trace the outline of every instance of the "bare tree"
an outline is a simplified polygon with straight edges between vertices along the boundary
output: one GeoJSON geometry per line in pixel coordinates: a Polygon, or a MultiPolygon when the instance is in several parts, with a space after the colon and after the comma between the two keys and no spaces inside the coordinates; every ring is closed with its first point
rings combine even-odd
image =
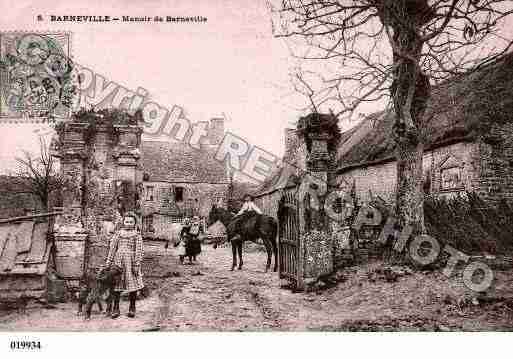
{"type": "Polygon", "coordinates": [[[21,184],[24,188],[25,192],[30,193],[37,197],[41,202],[44,211],[48,211],[50,197],[54,191],[58,190],[62,187],[63,183],[60,173],[57,171],[55,159],[51,154],[50,149],[43,137],[40,137],[40,152],[37,156],[27,151],[23,151],[23,156],[15,158],[18,166],[16,176],[21,179],[21,184]]]}
{"type": "Polygon", "coordinates": [[[395,114],[393,133],[396,145],[397,172],[396,215],[401,226],[412,225],[414,233],[424,232],[422,177],[422,166],[426,121],[423,117],[432,87],[438,83],[456,75],[477,69],[499,58],[510,50],[513,41],[502,34],[504,20],[513,13],[513,2],[501,0],[283,0],[276,4],[270,3],[274,36],[288,38],[295,57],[315,68],[315,64],[323,63],[322,69],[318,68],[319,80],[307,86],[303,69],[298,78],[303,84],[301,93],[317,105],[312,106],[315,111],[321,106],[335,106],[337,116],[342,119],[351,117],[355,111],[370,102],[389,101],[395,114]]]}

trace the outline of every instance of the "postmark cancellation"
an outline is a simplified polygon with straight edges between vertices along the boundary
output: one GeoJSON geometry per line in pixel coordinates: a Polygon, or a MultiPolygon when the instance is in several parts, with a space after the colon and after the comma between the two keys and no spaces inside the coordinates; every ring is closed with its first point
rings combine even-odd
{"type": "Polygon", "coordinates": [[[44,119],[48,120],[69,117],[72,105],[74,89],[72,78],[71,43],[71,33],[67,32],[0,32],[0,120],[13,119],[44,119]]]}

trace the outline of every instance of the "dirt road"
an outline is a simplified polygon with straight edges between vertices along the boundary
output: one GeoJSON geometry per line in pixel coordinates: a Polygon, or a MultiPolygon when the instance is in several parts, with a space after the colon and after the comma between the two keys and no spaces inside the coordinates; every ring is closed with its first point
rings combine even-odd
{"type": "MultiPolygon", "coordinates": [[[[414,273],[400,278],[395,282],[369,280],[372,265],[349,269],[344,273],[347,280],[320,293],[296,293],[280,288],[280,281],[276,273],[264,273],[265,254],[261,252],[245,253],[245,264],[242,271],[229,271],[232,251],[228,248],[213,249],[206,246],[196,265],[180,265],[177,260],[178,249],[169,250],[168,255],[151,258],[146,280],[151,292],[149,297],[138,301],[137,318],[131,319],[126,317],[128,302],[121,302],[122,316],[115,320],[103,317],[100,313],[94,313],[90,322],[77,317],[75,303],[61,303],[52,308],[29,307],[24,314],[13,311],[0,314],[0,330],[131,331],[151,330],[172,331],[244,331],[363,330],[511,330],[513,326],[513,307],[510,300],[492,304],[468,304],[463,300],[467,294],[455,280],[448,280],[440,272],[414,273]],[[172,272],[179,272],[180,276],[173,276],[172,272]]],[[[507,292],[513,285],[511,272],[498,273],[497,291],[507,292]]]]}

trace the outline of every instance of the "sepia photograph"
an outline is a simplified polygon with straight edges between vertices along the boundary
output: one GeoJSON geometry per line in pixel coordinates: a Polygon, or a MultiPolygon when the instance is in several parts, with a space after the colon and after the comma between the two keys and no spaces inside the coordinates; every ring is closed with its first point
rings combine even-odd
{"type": "MultiPolygon", "coordinates": [[[[330,338],[339,347],[356,346],[344,354],[358,356],[368,349],[381,356],[380,339],[388,338],[393,355],[426,355],[431,347],[457,333],[469,352],[487,334],[507,342],[513,327],[513,0],[140,0],[0,0],[0,334],[7,354],[45,351],[91,339],[83,350],[100,350],[100,343],[117,340],[129,351],[131,346],[172,341],[178,355],[209,356],[220,347],[236,357],[257,355],[247,345],[265,348],[276,357],[297,357],[292,352],[311,342],[301,356],[338,355],[314,338],[330,338]],[[393,348],[411,340],[417,354],[393,348]],[[187,334],[203,335],[193,341],[187,334]]],[[[119,349],[109,344],[102,353],[114,353],[119,349]]],[[[484,350],[480,356],[500,354],[484,350]]]]}

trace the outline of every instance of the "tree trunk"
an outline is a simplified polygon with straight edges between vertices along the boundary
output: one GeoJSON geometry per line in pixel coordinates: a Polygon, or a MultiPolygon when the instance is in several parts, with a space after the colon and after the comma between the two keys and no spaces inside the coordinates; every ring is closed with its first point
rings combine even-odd
{"type": "Polygon", "coordinates": [[[397,172],[396,203],[396,217],[400,226],[404,229],[407,226],[412,226],[412,234],[420,234],[425,232],[424,225],[424,221],[423,202],[424,198],[422,169],[423,165],[423,152],[424,146],[422,142],[414,143],[410,141],[398,139],[396,146],[397,172]]]}
{"type": "Polygon", "coordinates": [[[42,210],[43,213],[48,212],[49,212],[49,195],[46,193],[38,195],[41,202],[42,210]]]}
{"type": "Polygon", "coordinates": [[[419,71],[418,58],[423,45],[418,42],[414,33],[396,31],[396,43],[400,44],[400,53],[409,55],[408,59],[398,54],[394,54],[394,62],[397,66],[395,72],[394,82],[392,86],[394,106],[396,117],[394,128],[394,132],[396,144],[397,174],[396,201],[395,216],[402,230],[409,227],[413,236],[425,233],[423,205],[424,201],[423,184],[423,167],[424,133],[423,117],[430,92],[430,85],[428,77],[419,71]]]}

